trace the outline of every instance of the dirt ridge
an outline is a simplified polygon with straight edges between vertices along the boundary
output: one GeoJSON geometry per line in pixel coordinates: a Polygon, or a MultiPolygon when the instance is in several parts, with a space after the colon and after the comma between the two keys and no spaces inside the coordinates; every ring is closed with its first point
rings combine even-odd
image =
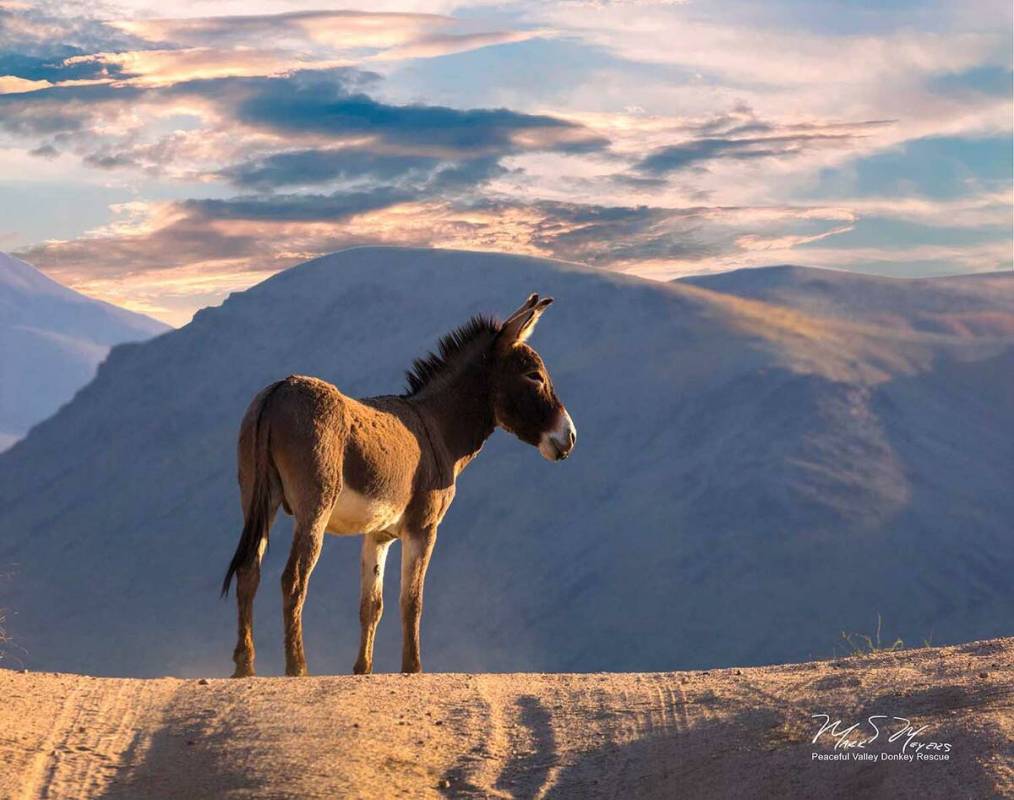
{"type": "Polygon", "coordinates": [[[818,662],[757,668],[642,674],[444,674],[190,680],[137,680],[0,670],[0,798],[301,798],[474,797],[479,798],[868,797],[973,798],[1014,796],[1014,637],[941,648],[925,648],[818,662]],[[832,731],[812,740],[823,722],[820,713],[858,727],[843,739],[854,743],[872,736],[870,717],[878,724],[878,737],[864,746],[836,747],[832,731]],[[910,719],[911,727],[892,742],[887,737],[905,726],[894,718],[910,719]]]}

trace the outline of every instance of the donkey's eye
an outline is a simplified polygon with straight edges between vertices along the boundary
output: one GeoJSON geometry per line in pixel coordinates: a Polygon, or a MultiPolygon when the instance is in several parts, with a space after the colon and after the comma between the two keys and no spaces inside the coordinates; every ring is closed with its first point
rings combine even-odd
{"type": "Polygon", "coordinates": [[[541,373],[537,371],[534,371],[526,373],[525,377],[537,383],[542,383],[543,379],[541,373]]]}

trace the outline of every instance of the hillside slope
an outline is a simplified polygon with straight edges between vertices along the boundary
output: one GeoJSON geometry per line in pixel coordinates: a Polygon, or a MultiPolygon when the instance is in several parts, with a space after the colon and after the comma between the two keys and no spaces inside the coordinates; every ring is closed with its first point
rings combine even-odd
{"type": "Polygon", "coordinates": [[[0,253],[0,450],[9,447],[33,425],[51,415],[93,377],[97,366],[113,344],[146,339],[168,330],[169,326],[150,318],[84,296],[57,283],[19,259],[0,253]]]}
{"type": "Polygon", "coordinates": [[[839,271],[783,265],[758,269],[740,269],[727,272],[677,279],[678,283],[695,285],[714,291],[788,307],[813,316],[857,320],[885,327],[968,337],[997,336],[1014,336],[1014,271],[975,274],[927,279],[896,279],[839,271]]]}
{"type": "Polygon", "coordinates": [[[71,675],[21,674],[0,670],[0,796],[34,800],[214,798],[526,798],[670,800],[674,798],[900,798],[1010,797],[1014,789],[1014,640],[1003,640],[770,668],[679,673],[551,675],[395,675],[200,681],[96,679],[71,675]],[[829,731],[815,738],[825,720],[819,714],[859,727],[846,741],[875,738],[860,749],[837,749],[829,731]],[[911,761],[858,760],[873,757],[908,755],[911,761]],[[845,761],[819,760],[838,752],[845,761]]]}
{"type": "MultiPolygon", "coordinates": [[[[294,268],[197,315],[190,325],[144,344],[118,346],[76,399],[0,460],[0,565],[12,573],[0,599],[24,664],[36,668],[134,676],[227,674],[233,642],[234,608],[216,592],[242,525],[233,459],[237,426],[250,397],[264,385],[291,373],[319,374],[353,396],[397,392],[407,365],[473,312],[509,312],[532,290],[557,297],[534,338],[579,429],[579,445],[566,464],[548,464],[533,450],[499,431],[462,477],[430,567],[423,624],[423,660],[428,669],[490,671],[651,670],[778,662],[830,655],[843,631],[871,631],[882,613],[887,636],[944,643],[1006,634],[1014,617],[1014,498],[1008,483],[1014,471],[1014,339],[996,331],[950,333],[809,315],[796,309],[682,284],[656,283],[558,262],[481,253],[365,248],[335,254],[294,268]]],[[[350,670],[358,637],[358,540],[329,538],[311,585],[304,622],[311,673],[350,670]]],[[[278,672],[281,654],[279,576],[286,557],[288,520],[281,520],[266,560],[255,625],[261,674],[278,672]]],[[[399,625],[391,612],[378,631],[377,669],[397,668],[399,625]]],[[[389,566],[388,597],[396,596],[397,563],[389,566]]],[[[1007,295],[996,301],[996,314],[1007,315],[1007,295]]]]}

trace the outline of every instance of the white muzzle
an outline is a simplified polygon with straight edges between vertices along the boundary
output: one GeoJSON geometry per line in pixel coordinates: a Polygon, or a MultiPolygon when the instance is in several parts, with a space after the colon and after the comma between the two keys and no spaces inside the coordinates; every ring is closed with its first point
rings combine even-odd
{"type": "Polygon", "coordinates": [[[558,461],[566,458],[572,450],[576,441],[576,429],[572,420],[567,411],[563,410],[556,426],[552,429],[543,433],[539,443],[539,450],[543,457],[551,461],[558,461]]]}

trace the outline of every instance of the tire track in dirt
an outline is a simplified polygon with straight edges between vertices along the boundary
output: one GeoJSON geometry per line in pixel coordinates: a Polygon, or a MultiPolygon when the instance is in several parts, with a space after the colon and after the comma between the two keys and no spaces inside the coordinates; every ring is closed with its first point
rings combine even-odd
{"type": "Polygon", "coordinates": [[[45,725],[45,731],[23,769],[24,776],[19,793],[9,795],[18,800],[77,800],[101,795],[120,772],[141,756],[144,742],[157,727],[162,703],[169,696],[165,681],[106,680],[82,677],[55,676],[61,684],[72,681],[72,687],[63,698],[55,714],[34,721],[36,725],[45,725]]]}
{"type": "Polygon", "coordinates": [[[69,719],[77,713],[78,700],[83,690],[83,686],[75,686],[63,699],[58,713],[48,724],[46,733],[26,768],[23,790],[18,796],[20,800],[33,800],[45,796],[44,792],[53,768],[53,760],[58,757],[56,748],[65,738],[65,732],[69,719]]]}
{"type": "Polygon", "coordinates": [[[672,762],[672,742],[674,738],[687,733],[690,727],[686,706],[686,697],[678,683],[680,677],[674,674],[644,675],[639,694],[650,702],[638,704],[638,712],[633,721],[633,734],[622,738],[612,736],[611,747],[617,764],[608,770],[609,781],[603,788],[603,796],[618,800],[624,800],[631,795],[630,787],[643,784],[645,763],[660,765],[664,769],[666,764],[672,762]],[[632,746],[636,743],[636,755],[632,746]]]}
{"type": "Polygon", "coordinates": [[[538,800],[545,797],[553,785],[558,764],[553,713],[536,693],[526,693],[522,687],[493,676],[478,676],[472,688],[468,725],[471,740],[477,740],[443,777],[442,794],[452,797],[510,798],[514,800],[538,800]]]}
{"type": "Polygon", "coordinates": [[[458,731],[462,733],[465,745],[471,743],[466,752],[460,754],[452,767],[443,776],[440,785],[443,795],[450,797],[510,797],[493,787],[501,771],[505,755],[509,749],[509,740],[505,730],[503,716],[499,698],[491,698],[489,689],[480,678],[469,677],[469,702],[466,710],[459,714],[455,722],[458,731]]]}
{"type": "Polygon", "coordinates": [[[162,702],[170,696],[163,685],[155,681],[115,681],[111,692],[100,680],[90,679],[74,696],[54,730],[55,738],[44,772],[44,778],[36,792],[28,797],[43,800],[68,800],[101,796],[116,779],[119,773],[143,757],[145,745],[153,730],[157,730],[162,712],[162,702]]]}

